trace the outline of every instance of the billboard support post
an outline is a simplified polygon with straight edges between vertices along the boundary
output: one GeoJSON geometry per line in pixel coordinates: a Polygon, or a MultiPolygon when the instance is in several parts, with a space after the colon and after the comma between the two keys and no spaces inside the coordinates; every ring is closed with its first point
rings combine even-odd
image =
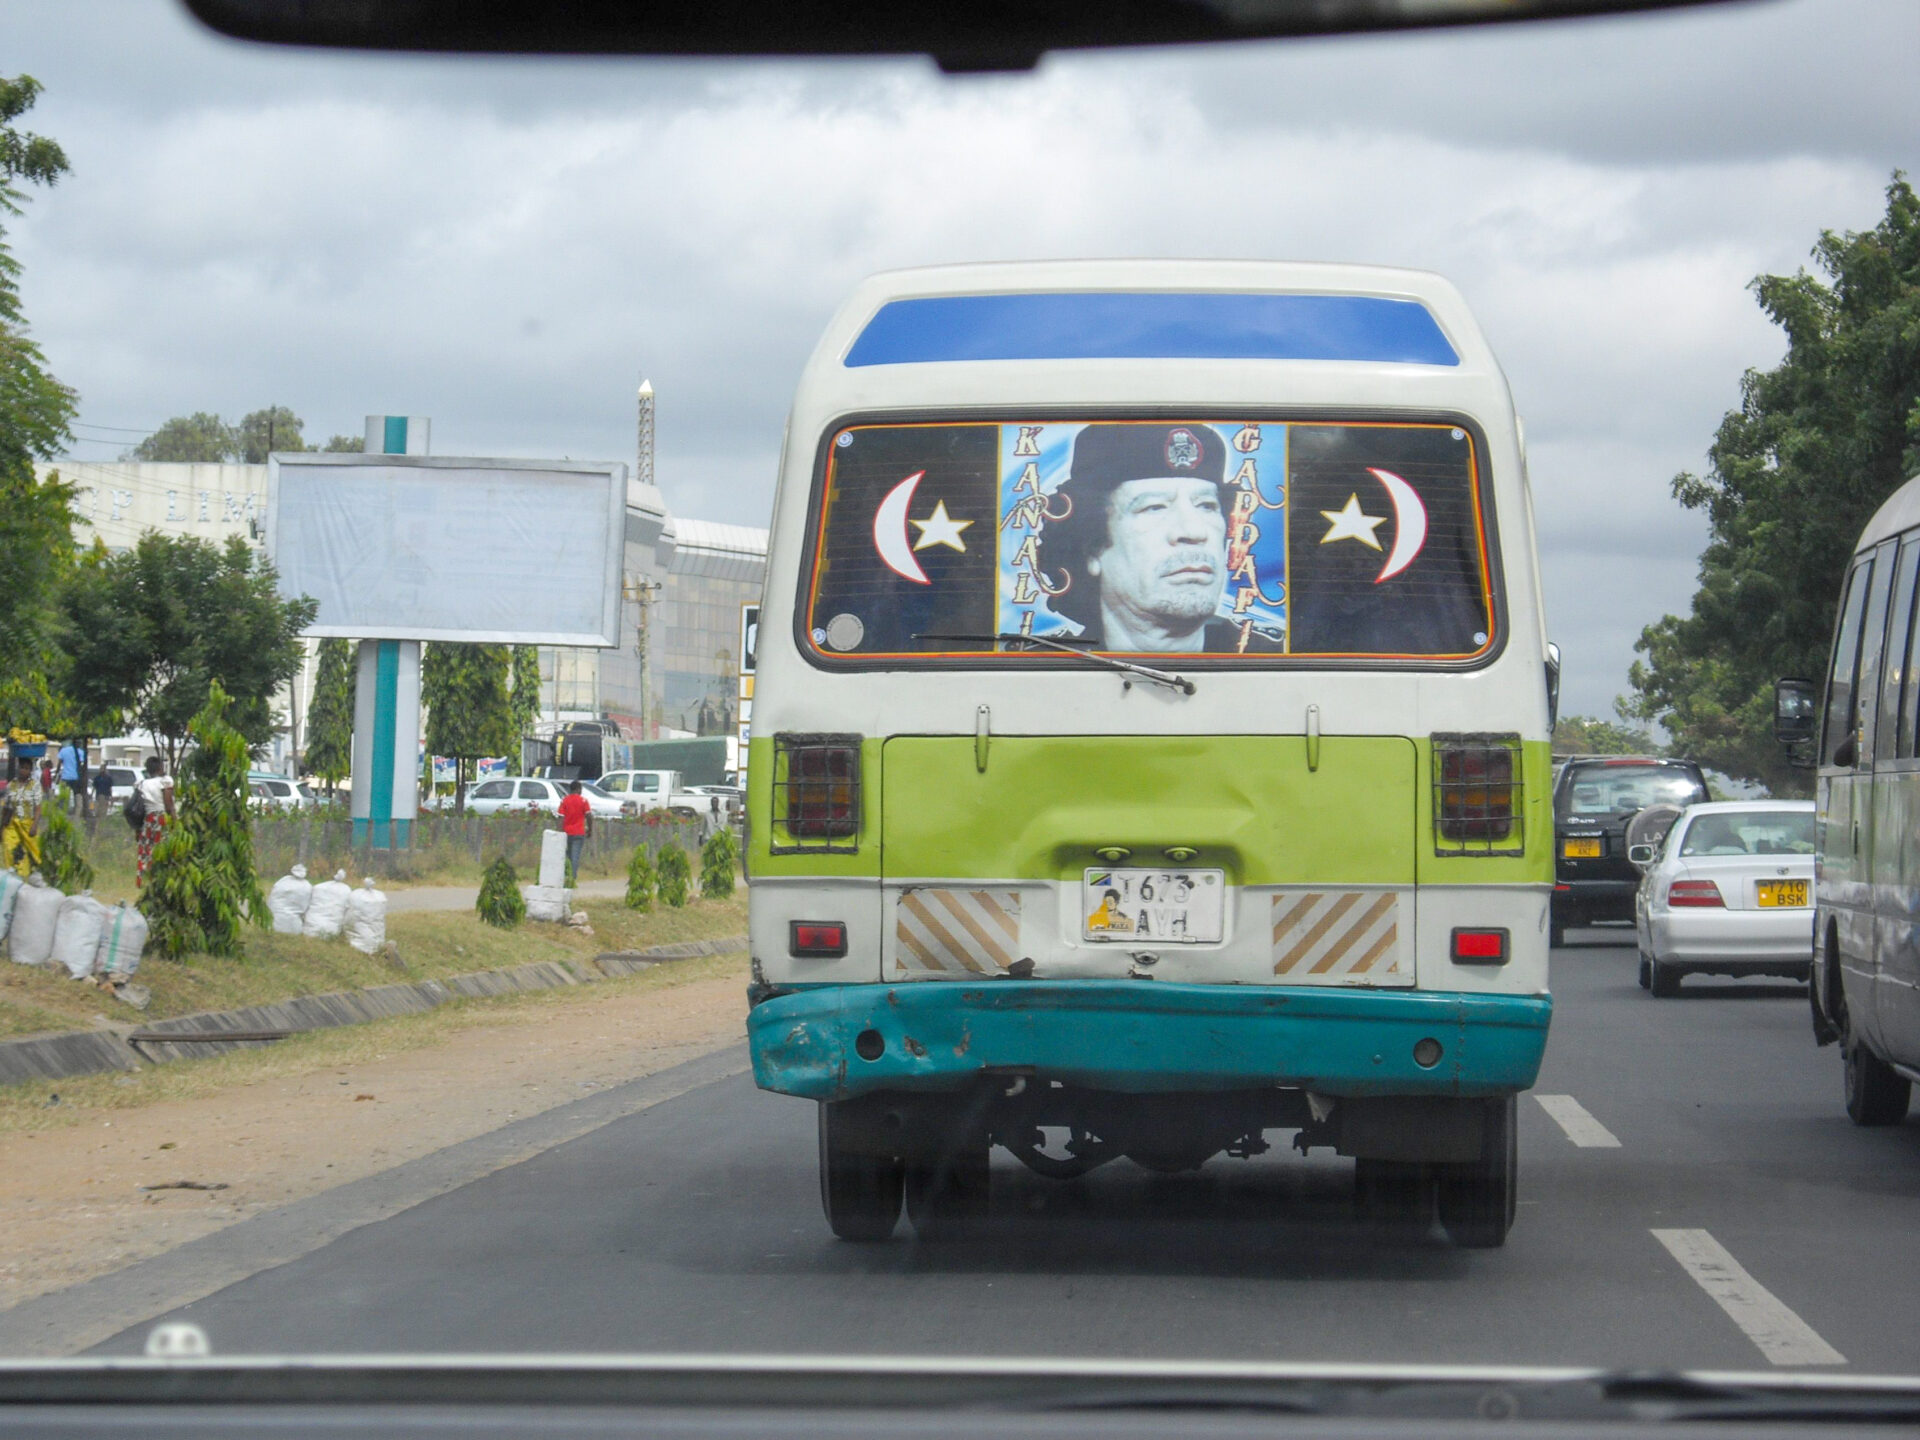
{"type": "Polygon", "coordinates": [[[410,847],[412,823],[417,814],[421,642],[400,640],[368,640],[358,645],[351,810],[353,844],[378,849],[404,849],[410,847]]]}

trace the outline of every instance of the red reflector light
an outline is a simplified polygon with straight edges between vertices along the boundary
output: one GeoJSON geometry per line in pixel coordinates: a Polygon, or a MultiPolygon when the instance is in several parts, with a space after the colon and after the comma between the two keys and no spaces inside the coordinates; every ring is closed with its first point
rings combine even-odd
{"type": "Polygon", "coordinates": [[[846,925],[841,922],[817,922],[795,921],[790,923],[790,953],[798,958],[839,958],[846,955],[848,947],[846,925]]]}
{"type": "Polygon", "coordinates": [[[1509,931],[1505,928],[1454,928],[1451,933],[1451,955],[1454,962],[1465,964],[1505,964],[1509,957],[1509,931]]]}
{"type": "Polygon", "coordinates": [[[1669,907],[1688,908],[1724,908],[1724,901],[1716,883],[1709,880],[1684,880],[1675,882],[1670,886],[1667,896],[1669,907]]]}

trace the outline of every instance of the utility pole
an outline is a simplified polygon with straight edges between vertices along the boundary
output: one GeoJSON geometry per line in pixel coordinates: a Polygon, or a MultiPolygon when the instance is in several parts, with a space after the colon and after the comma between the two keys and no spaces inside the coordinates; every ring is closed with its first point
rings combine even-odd
{"type": "Polygon", "coordinates": [[[625,587],[626,598],[636,603],[638,610],[636,630],[636,650],[639,662],[640,692],[640,727],[643,740],[654,738],[648,730],[648,713],[650,705],[650,612],[654,600],[663,588],[662,583],[629,577],[625,587]]]}

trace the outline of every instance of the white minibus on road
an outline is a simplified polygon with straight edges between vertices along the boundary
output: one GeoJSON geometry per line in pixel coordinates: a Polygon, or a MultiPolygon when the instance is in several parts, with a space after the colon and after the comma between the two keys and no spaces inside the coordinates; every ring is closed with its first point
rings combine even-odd
{"type": "Polygon", "coordinates": [[[758,1084],[817,1102],[823,1203],[836,1234],[870,1241],[891,1234],[903,1205],[922,1236],[978,1220],[987,1207],[995,1145],[1044,1176],[1069,1177],[1116,1158],[1168,1173],[1266,1150],[1271,1130],[1353,1157],[1362,1207],[1398,1228],[1440,1222],[1463,1245],[1500,1245],[1516,1211],[1515,1095],[1534,1083],[1548,1030],[1551,688],[1521,436],[1505,380],[1459,293],[1433,274],[1334,265],[1118,261],[968,266],[881,275],[862,284],[832,321],[800,380],[784,449],[759,633],[747,809],[753,984],[749,1031],[758,1084]]]}

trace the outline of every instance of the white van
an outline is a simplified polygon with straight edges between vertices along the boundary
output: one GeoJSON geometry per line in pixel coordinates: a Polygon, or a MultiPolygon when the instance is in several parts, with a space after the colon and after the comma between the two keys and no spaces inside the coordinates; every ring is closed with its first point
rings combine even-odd
{"type": "Polygon", "coordinates": [[[1367,1213],[1421,1230],[1436,1214],[1461,1244],[1500,1245],[1515,1213],[1515,1095],[1533,1083],[1547,1036],[1551,689],[1521,438],[1505,380],[1458,292],[1433,274],[1343,266],[1209,262],[1091,262],[973,266],[884,274],[863,284],[829,325],[799,384],[784,450],[759,635],[748,798],[753,1060],[761,1087],[818,1101],[823,1196],[831,1228],[847,1239],[884,1239],[903,1206],[923,1236],[984,1212],[994,1144],[1045,1176],[1072,1176],[1118,1156],[1166,1172],[1266,1150],[1272,1129],[1352,1157],[1367,1213]]]}
{"type": "Polygon", "coordinates": [[[1871,1126],[1898,1124],[1908,1112],[1911,1083],[1920,1077],[1920,775],[1920,619],[1914,611],[1920,573],[1920,478],[1912,479],[1883,503],[1862,532],[1843,585],[1826,681],[1786,678],[1776,684],[1776,730],[1798,761],[1817,769],[1813,946],[1809,987],[1815,1036],[1821,1044],[1842,1043],[1845,1107],[1856,1124],[1871,1126]]]}

